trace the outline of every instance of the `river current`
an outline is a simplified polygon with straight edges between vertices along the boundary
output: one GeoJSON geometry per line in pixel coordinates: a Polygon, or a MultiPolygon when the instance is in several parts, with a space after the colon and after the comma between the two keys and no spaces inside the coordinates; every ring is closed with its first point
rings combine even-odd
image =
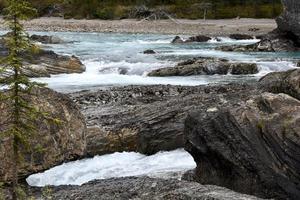
{"type": "MultiPolygon", "coordinates": [[[[43,32],[32,32],[29,34],[52,35],[56,35],[68,43],[61,44],[43,45],[46,49],[52,50],[59,54],[72,55],[78,56],[87,67],[86,73],[78,74],[69,74],[55,75],[50,78],[38,78],[37,80],[48,84],[49,87],[62,92],[69,92],[106,86],[143,85],[166,84],[192,86],[198,85],[226,83],[238,81],[254,81],[266,74],[273,71],[281,71],[290,69],[296,67],[294,60],[300,59],[300,52],[294,53],[248,53],[224,52],[213,50],[217,47],[222,45],[245,44],[251,44],[259,40],[242,40],[238,41],[227,38],[220,38],[221,41],[212,40],[206,43],[184,44],[170,44],[175,35],[141,34],[109,33],[97,33],[43,32]],[[260,71],[257,75],[238,76],[228,75],[200,76],[178,77],[148,77],[146,73],[159,68],[173,66],[179,61],[200,56],[226,58],[233,61],[248,62],[254,62],[258,64],[260,71]],[[143,50],[151,49],[155,50],[158,54],[150,55],[144,55],[143,50]]],[[[189,36],[181,36],[186,39],[189,36]]]]}

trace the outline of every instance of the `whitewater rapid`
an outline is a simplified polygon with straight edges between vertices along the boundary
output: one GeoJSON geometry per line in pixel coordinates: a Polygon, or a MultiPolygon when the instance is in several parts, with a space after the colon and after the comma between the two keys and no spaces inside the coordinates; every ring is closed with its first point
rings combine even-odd
{"type": "MultiPolygon", "coordinates": [[[[191,86],[211,84],[216,84],[245,81],[255,81],[267,73],[275,71],[282,71],[295,68],[294,59],[300,59],[300,53],[255,53],[221,52],[214,49],[220,45],[249,44],[259,41],[255,39],[251,40],[235,40],[223,37],[212,40],[206,43],[184,44],[178,45],[170,43],[175,35],[141,34],[103,33],[73,33],[33,32],[30,34],[51,35],[55,35],[70,43],[48,45],[44,45],[44,48],[52,50],[60,54],[75,55],[79,57],[86,66],[87,70],[81,74],[64,74],[51,76],[51,78],[39,78],[34,80],[47,83],[50,88],[63,92],[68,92],[105,86],[145,85],[152,85],[163,84],[191,86]],[[259,67],[259,73],[255,75],[239,76],[226,75],[202,76],[176,77],[148,77],[147,74],[153,70],[165,67],[170,67],[175,66],[177,62],[188,59],[201,56],[206,57],[226,58],[232,61],[257,63],[259,67]],[[142,52],[148,49],[154,49],[158,54],[150,55],[146,55],[142,52]]],[[[189,36],[182,36],[186,38],[189,36]]]]}
{"type": "Polygon", "coordinates": [[[80,185],[96,179],[103,179],[123,177],[134,176],[141,176],[164,177],[169,173],[183,172],[195,168],[196,164],[190,154],[182,149],[168,152],[160,152],[152,156],[148,156],[133,152],[114,153],[112,154],[101,156],[95,156],[94,158],[75,161],[63,164],[46,171],[45,172],[32,175],[26,179],[29,185],[41,187],[49,185],[59,186],[60,185],[80,185]]]}

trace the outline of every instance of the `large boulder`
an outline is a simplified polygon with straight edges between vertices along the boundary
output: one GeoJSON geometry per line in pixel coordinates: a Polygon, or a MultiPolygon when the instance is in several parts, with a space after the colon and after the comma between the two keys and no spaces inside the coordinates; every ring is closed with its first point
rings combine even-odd
{"type": "Polygon", "coordinates": [[[229,72],[233,75],[242,75],[253,74],[257,74],[259,71],[258,67],[256,63],[231,63],[230,68],[229,67],[230,71],[229,72]]]}
{"type": "Polygon", "coordinates": [[[34,34],[30,36],[30,38],[31,40],[45,44],[59,44],[64,43],[64,41],[58,37],[56,36],[39,35],[38,35],[34,34]]]}
{"type": "Polygon", "coordinates": [[[260,79],[259,84],[260,88],[265,91],[275,93],[285,93],[290,95],[299,100],[300,100],[300,69],[294,69],[284,72],[276,72],[270,73],[260,79]]]}
{"type": "Polygon", "coordinates": [[[212,39],[212,38],[207,36],[201,35],[196,35],[198,36],[193,36],[188,38],[185,42],[185,43],[198,42],[206,42],[212,39]]]}
{"type": "Polygon", "coordinates": [[[242,193],[250,194],[265,198],[286,199],[293,199],[295,200],[300,198],[300,130],[300,101],[285,94],[280,94],[262,93],[264,94],[251,96],[247,101],[241,100],[228,102],[211,110],[205,111],[201,110],[192,112],[187,118],[185,122],[186,150],[190,152],[197,164],[194,178],[202,184],[212,184],[226,187],[242,193]]]}
{"type": "Polygon", "coordinates": [[[198,36],[193,36],[188,38],[187,40],[183,40],[180,36],[175,36],[175,37],[172,41],[171,43],[176,44],[190,43],[199,42],[197,43],[207,42],[213,38],[207,36],[201,35],[196,35],[198,36]]]}
{"type": "Polygon", "coordinates": [[[217,50],[227,51],[244,52],[256,52],[260,51],[267,52],[293,51],[300,51],[300,0],[282,0],[283,5],[284,9],[282,15],[277,18],[277,22],[278,28],[271,32],[261,37],[261,41],[257,43],[249,45],[239,45],[218,47],[217,50]]]}
{"type": "MultiPolygon", "coordinates": [[[[77,159],[85,155],[86,145],[86,127],[85,120],[78,108],[66,95],[60,94],[49,89],[43,88],[45,89],[34,89],[33,94],[30,98],[30,102],[36,108],[42,112],[47,113],[47,118],[41,117],[36,118],[34,123],[37,129],[36,133],[30,135],[29,146],[31,147],[31,151],[23,151],[24,154],[20,169],[20,178],[24,178],[28,175],[53,167],[66,161],[77,159]],[[51,120],[46,120],[50,118],[59,120],[58,124],[51,120]]],[[[13,162],[11,138],[7,137],[0,137],[0,182],[10,182],[12,178],[12,164],[13,162]]],[[[0,104],[1,113],[0,118],[0,132],[7,130],[10,124],[10,118],[8,110],[10,108],[9,104],[2,101],[0,104]]]]}
{"type": "Polygon", "coordinates": [[[229,38],[237,40],[249,40],[254,39],[254,37],[249,35],[243,34],[231,34],[230,33],[229,38]]]}
{"type": "Polygon", "coordinates": [[[273,31],[267,34],[268,35],[261,36],[260,41],[256,43],[248,45],[237,45],[225,46],[217,47],[216,50],[226,51],[241,52],[280,52],[293,51],[297,51],[300,49],[298,45],[285,34],[287,33],[282,33],[277,29],[273,31]]]}
{"type": "MultiPolygon", "coordinates": [[[[189,200],[193,199],[202,200],[239,200],[243,199],[252,200],[259,200],[259,198],[252,196],[237,193],[227,189],[215,186],[206,186],[193,182],[180,181],[175,179],[164,180],[146,177],[130,177],[126,178],[119,178],[115,179],[101,180],[90,182],[81,186],[69,186],[53,187],[49,188],[51,191],[51,199],[60,199],[69,200],[78,199],[101,200],[125,200],[129,199],[158,200],[189,200]]],[[[34,196],[39,200],[43,195],[42,189],[33,190],[34,196]]]]}
{"type": "Polygon", "coordinates": [[[212,75],[217,74],[224,75],[230,73],[234,75],[256,74],[259,70],[257,64],[253,63],[232,63],[225,59],[209,58],[199,58],[185,61],[178,64],[174,67],[170,67],[158,69],[153,71],[148,74],[148,76],[157,76],[161,77],[168,76],[181,76],[202,75],[212,75]]]}
{"type": "Polygon", "coordinates": [[[282,15],[277,18],[278,29],[282,32],[285,32],[288,36],[290,38],[296,42],[300,47],[300,1],[298,0],[282,0],[283,5],[284,9],[282,15]]]}
{"type": "Polygon", "coordinates": [[[60,74],[83,73],[86,69],[86,68],[79,59],[78,57],[74,56],[69,56],[59,55],[52,51],[40,49],[36,52],[28,54],[25,55],[24,63],[27,68],[24,72],[27,76],[32,77],[44,77],[52,75],[60,74]]]}
{"type": "Polygon", "coordinates": [[[184,147],[184,121],[187,115],[191,110],[213,108],[218,105],[238,97],[242,99],[255,91],[252,85],[240,85],[212,86],[206,87],[202,86],[196,87],[168,86],[158,86],[132,86],[113,88],[106,90],[80,92],[72,94],[72,97],[79,106],[86,119],[88,128],[87,139],[87,152],[89,156],[97,155],[101,155],[118,151],[136,151],[146,154],[152,154],[164,150],[172,150],[184,147]]]}
{"type": "MultiPolygon", "coordinates": [[[[24,72],[28,77],[50,77],[50,75],[60,74],[67,73],[67,74],[74,73],[83,73],[86,69],[85,65],[80,61],[78,57],[74,56],[70,56],[60,55],[57,54],[53,51],[48,50],[44,50],[37,46],[33,45],[31,51],[22,54],[23,61],[24,67],[25,65],[24,72]]],[[[5,40],[2,36],[0,39],[0,58],[8,55],[8,51],[5,45],[5,40]]]]}

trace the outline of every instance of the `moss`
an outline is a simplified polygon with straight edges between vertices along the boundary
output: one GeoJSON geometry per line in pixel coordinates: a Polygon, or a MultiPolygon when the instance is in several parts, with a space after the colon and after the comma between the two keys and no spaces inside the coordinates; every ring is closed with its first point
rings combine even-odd
{"type": "Polygon", "coordinates": [[[265,122],[263,120],[259,120],[257,124],[257,128],[261,130],[262,131],[265,127],[265,122]]]}

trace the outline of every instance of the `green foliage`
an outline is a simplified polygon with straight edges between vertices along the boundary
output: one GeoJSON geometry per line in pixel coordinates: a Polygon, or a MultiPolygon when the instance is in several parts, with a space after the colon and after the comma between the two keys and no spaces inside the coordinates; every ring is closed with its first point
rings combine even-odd
{"type": "Polygon", "coordinates": [[[114,17],[114,9],[112,8],[102,8],[104,9],[100,9],[96,11],[95,16],[97,18],[106,20],[111,19],[115,18],[114,17]]]}
{"type": "Polygon", "coordinates": [[[33,47],[30,42],[27,34],[24,30],[20,20],[27,20],[36,15],[36,10],[32,8],[28,2],[24,0],[7,0],[7,6],[4,10],[4,18],[8,27],[11,31],[5,38],[5,45],[8,50],[8,55],[4,58],[1,59],[0,68],[0,86],[7,88],[4,90],[0,90],[1,103],[5,104],[8,110],[7,114],[8,118],[5,124],[7,124],[3,132],[1,132],[1,136],[3,136],[11,138],[13,161],[12,168],[13,174],[13,199],[27,199],[25,192],[18,186],[18,175],[24,149],[30,150],[30,140],[33,134],[36,132],[35,121],[39,116],[43,116],[43,114],[32,105],[30,103],[30,97],[32,94],[32,89],[36,87],[42,87],[43,85],[31,81],[23,72],[25,68],[23,64],[22,56],[27,52],[32,50],[33,47]]]}
{"type": "MultiPolygon", "coordinates": [[[[261,18],[273,18],[277,16],[281,13],[282,8],[280,0],[150,0],[83,0],[29,0],[38,10],[40,15],[47,13],[47,9],[55,5],[62,8],[65,18],[75,18],[79,19],[84,18],[117,19],[128,17],[131,9],[137,6],[144,5],[150,8],[157,9],[163,6],[167,12],[179,18],[183,18],[196,19],[203,18],[204,13],[203,4],[211,4],[210,8],[207,9],[207,17],[212,19],[227,18],[234,18],[238,16],[242,17],[261,18]]],[[[0,0],[0,10],[3,5],[5,0],[0,0]]]]}

